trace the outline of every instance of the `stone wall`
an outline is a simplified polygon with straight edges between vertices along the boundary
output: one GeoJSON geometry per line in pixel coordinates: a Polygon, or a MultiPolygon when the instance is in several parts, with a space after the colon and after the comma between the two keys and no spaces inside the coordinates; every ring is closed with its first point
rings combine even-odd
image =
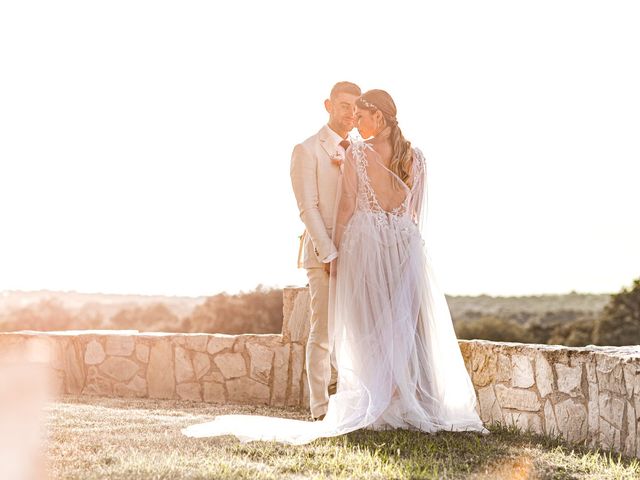
{"type": "MultiPolygon", "coordinates": [[[[289,288],[284,291],[284,317],[282,334],[252,335],[138,333],[133,331],[26,332],[0,333],[0,363],[20,359],[46,365],[55,392],[71,394],[178,399],[222,403],[245,403],[309,408],[304,355],[309,325],[309,296],[306,288],[289,288]]],[[[479,414],[486,424],[501,423],[549,435],[559,435],[572,442],[619,451],[627,455],[640,457],[640,347],[613,348],[609,347],[571,348],[556,346],[478,341],[460,341],[460,348],[477,393],[479,414]]]]}
{"type": "Polygon", "coordinates": [[[307,406],[309,402],[305,368],[304,346],[308,335],[308,290],[292,288],[285,291],[284,325],[282,334],[247,334],[241,335],[141,333],[134,331],[85,331],[0,333],[0,362],[24,361],[47,364],[53,394],[70,394],[191,400],[218,403],[242,403],[281,406],[307,406]],[[292,318],[304,321],[291,324],[292,318]]]}
{"type": "Polygon", "coordinates": [[[561,346],[475,341],[459,341],[464,359],[477,393],[479,414],[484,422],[515,425],[521,429],[562,437],[571,442],[618,451],[630,456],[640,457],[640,346],[570,348],[561,346]]]}
{"type": "Polygon", "coordinates": [[[307,403],[307,393],[303,383],[304,348],[301,344],[283,341],[282,335],[249,335],[151,334],[121,331],[86,331],[49,334],[30,332],[0,334],[0,348],[4,362],[11,358],[48,363],[53,393],[127,397],[140,397],[202,401],[218,403],[245,403],[284,406],[299,406],[307,403]]]}

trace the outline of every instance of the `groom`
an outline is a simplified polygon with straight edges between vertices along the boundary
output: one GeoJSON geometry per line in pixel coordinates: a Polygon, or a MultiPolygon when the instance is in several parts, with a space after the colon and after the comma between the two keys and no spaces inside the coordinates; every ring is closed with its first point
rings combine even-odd
{"type": "Polygon", "coordinates": [[[360,87],[350,82],[338,82],[332,89],[329,98],[323,103],[329,115],[328,123],[317,133],[295,147],[292,154],[290,173],[294,192],[301,217],[306,229],[301,239],[301,248],[297,265],[307,270],[311,303],[311,323],[306,349],[306,368],[309,385],[311,414],[315,421],[324,418],[328,405],[329,397],[328,390],[331,379],[331,368],[328,332],[329,264],[338,254],[332,240],[332,227],[340,168],[338,159],[343,158],[348,145],[347,136],[354,126],[355,101],[361,94],[360,87]]]}

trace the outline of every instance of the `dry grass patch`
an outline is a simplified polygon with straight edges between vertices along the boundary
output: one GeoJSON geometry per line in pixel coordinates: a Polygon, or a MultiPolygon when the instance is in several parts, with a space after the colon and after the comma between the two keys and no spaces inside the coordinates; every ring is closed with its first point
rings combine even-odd
{"type": "Polygon", "coordinates": [[[240,443],[232,437],[195,439],[182,436],[179,429],[192,424],[210,420],[214,415],[234,413],[272,415],[301,419],[307,418],[307,413],[300,410],[245,406],[215,405],[189,402],[66,397],[48,407],[48,452],[49,468],[52,478],[92,479],[265,479],[340,478],[457,479],[461,478],[484,479],[544,478],[565,479],[625,479],[640,478],[640,464],[636,460],[568,446],[559,441],[521,433],[511,429],[492,429],[492,435],[484,437],[476,434],[443,432],[433,435],[404,431],[358,431],[341,437],[319,440],[305,446],[290,446],[269,442],[240,443]]]}

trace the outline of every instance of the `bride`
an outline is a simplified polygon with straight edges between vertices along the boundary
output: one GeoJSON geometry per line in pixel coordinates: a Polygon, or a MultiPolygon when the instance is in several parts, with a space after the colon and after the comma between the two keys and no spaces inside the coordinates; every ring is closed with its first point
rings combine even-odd
{"type": "Polygon", "coordinates": [[[442,430],[487,432],[477,414],[475,393],[460,352],[445,297],[437,289],[420,230],[425,184],[425,160],[420,150],[411,147],[398,126],[395,102],[384,90],[369,90],[356,101],[356,125],[365,141],[355,142],[349,147],[344,164],[334,230],[334,241],[340,254],[331,267],[329,336],[338,371],[337,391],[330,399],[327,413],[323,420],[314,422],[262,416],[240,415],[220,415],[211,422],[191,426],[183,430],[184,435],[202,437],[232,434],[242,441],[271,440],[302,445],[318,438],[341,435],[361,428],[376,429],[404,428],[430,433],[442,430]]]}

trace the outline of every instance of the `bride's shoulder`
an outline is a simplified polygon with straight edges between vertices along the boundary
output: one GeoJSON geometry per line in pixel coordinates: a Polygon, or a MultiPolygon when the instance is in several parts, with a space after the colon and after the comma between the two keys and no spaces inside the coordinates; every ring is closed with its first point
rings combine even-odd
{"type": "Polygon", "coordinates": [[[425,167],[426,161],[423,153],[420,149],[416,147],[412,147],[414,161],[414,165],[419,169],[423,170],[425,167]]]}

